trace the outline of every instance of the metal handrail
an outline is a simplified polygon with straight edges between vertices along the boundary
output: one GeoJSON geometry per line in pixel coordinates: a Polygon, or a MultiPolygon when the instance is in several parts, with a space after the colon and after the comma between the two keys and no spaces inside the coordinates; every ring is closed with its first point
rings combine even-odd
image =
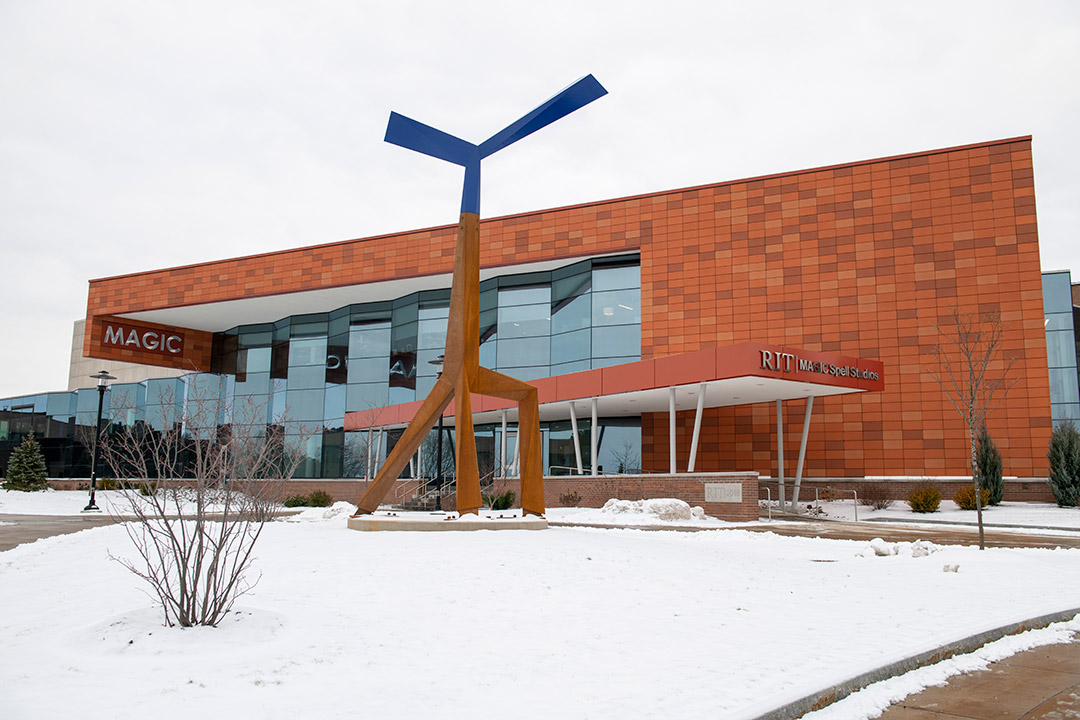
{"type": "Polygon", "coordinates": [[[768,487],[759,485],[759,495],[761,488],[765,490],[767,494],[767,503],[768,521],[771,522],[771,506],[772,502],[771,495],[771,489],[768,487]]]}
{"type": "Polygon", "coordinates": [[[848,489],[827,487],[825,488],[815,488],[815,503],[820,507],[819,491],[822,489],[834,492],[852,492],[854,497],[853,500],[854,506],[854,522],[858,522],[858,502],[857,491],[853,489],[848,489]]]}

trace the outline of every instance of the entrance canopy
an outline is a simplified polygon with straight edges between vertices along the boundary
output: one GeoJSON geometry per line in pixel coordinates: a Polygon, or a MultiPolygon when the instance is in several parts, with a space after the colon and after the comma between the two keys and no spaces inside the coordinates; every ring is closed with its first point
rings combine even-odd
{"type": "MultiPolygon", "coordinates": [[[[670,412],[673,400],[678,410],[750,404],[862,392],[878,392],[884,389],[883,364],[878,361],[757,343],[743,343],[530,381],[538,387],[541,421],[575,419],[578,411],[605,417],[638,416],[643,413],[670,412]]],[[[357,430],[372,427],[398,427],[406,425],[419,409],[421,401],[346,413],[345,430],[357,430]]],[[[473,418],[476,423],[516,422],[516,406],[504,400],[477,396],[473,402],[473,418]]],[[[455,407],[452,402],[444,416],[452,426],[455,407]]]]}

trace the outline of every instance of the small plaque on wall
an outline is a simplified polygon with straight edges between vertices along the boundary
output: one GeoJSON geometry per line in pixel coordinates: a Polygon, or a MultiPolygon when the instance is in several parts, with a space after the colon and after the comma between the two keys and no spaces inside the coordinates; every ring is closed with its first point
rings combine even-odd
{"type": "Polygon", "coordinates": [[[705,502],[734,503],[742,503],[742,487],[741,483],[705,483],[705,502]]]}

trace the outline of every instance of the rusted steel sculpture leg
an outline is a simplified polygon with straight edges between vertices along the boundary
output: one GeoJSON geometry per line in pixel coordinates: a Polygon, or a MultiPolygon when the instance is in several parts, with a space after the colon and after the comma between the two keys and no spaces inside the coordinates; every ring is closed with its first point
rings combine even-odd
{"type": "Polygon", "coordinates": [[[451,400],[453,395],[451,383],[440,379],[425,400],[420,409],[381,468],[374,481],[368,488],[358,504],[357,515],[373,513],[392,486],[451,400]]]}
{"type": "Polygon", "coordinates": [[[521,469],[521,506],[524,514],[544,515],[545,509],[538,410],[538,398],[536,386],[480,366],[478,370],[478,380],[476,391],[480,394],[517,401],[519,410],[518,416],[521,469]]]}

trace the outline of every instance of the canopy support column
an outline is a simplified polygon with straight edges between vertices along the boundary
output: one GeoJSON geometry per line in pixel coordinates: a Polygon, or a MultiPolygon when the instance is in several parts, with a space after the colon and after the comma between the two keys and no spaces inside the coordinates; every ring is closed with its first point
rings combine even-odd
{"type": "Polygon", "coordinates": [[[591,417],[590,440],[591,476],[598,476],[598,399],[594,396],[591,400],[591,417]]]}
{"type": "Polygon", "coordinates": [[[569,405],[570,411],[571,426],[576,465],[578,475],[583,475],[583,465],[581,449],[580,438],[578,431],[578,426],[576,410],[574,403],[570,401],[569,405]]]}
{"type": "Polygon", "coordinates": [[[706,383],[701,383],[699,388],[692,440],[688,465],[688,472],[693,473],[695,469],[697,452],[699,444],[700,432],[705,400],[706,390],[706,383]]]}
{"type": "Polygon", "coordinates": [[[677,473],[676,456],[676,391],[674,387],[669,387],[669,472],[673,475],[677,473]]]}
{"type": "Polygon", "coordinates": [[[797,510],[798,495],[803,472],[805,455],[809,428],[812,412],[814,396],[808,397],[805,411],[803,427],[795,480],[794,485],[792,502],[793,510],[797,510]]]}
{"type": "Polygon", "coordinates": [[[782,400],[776,400],[777,429],[778,476],[778,487],[779,509],[786,512],[785,479],[785,471],[783,430],[784,426],[782,400]]]}

